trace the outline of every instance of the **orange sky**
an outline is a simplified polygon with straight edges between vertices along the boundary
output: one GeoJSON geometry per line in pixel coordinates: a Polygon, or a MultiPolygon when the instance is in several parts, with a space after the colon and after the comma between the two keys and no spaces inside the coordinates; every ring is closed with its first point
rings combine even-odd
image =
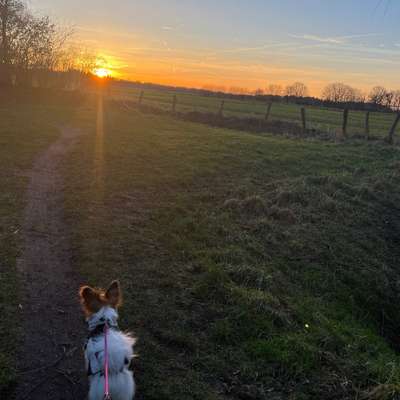
{"type": "MultiPolygon", "coordinates": [[[[206,87],[225,88],[229,90],[233,88],[245,88],[251,91],[260,88],[264,88],[269,84],[273,83],[285,86],[296,81],[302,81],[306,83],[312,94],[319,94],[323,86],[330,82],[334,71],[324,68],[315,67],[301,68],[295,66],[270,63],[266,65],[261,63],[247,62],[237,58],[231,52],[216,54],[207,50],[199,51],[177,50],[166,47],[144,46],[135,45],[135,39],[118,32],[97,33],[85,28],[78,31],[79,36],[87,46],[96,50],[100,58],[106,60],[106,64],[101,66],[110,70],[112,75],[117,78],[170,85],[201,88],[206,87]]],[[[360,73],[355,77],[351,72],[341,78],[351,82],[356,78],[360,78],[360,73]]],[[[358,86],[366,90],[370,87],[369,80],[358,86]]]]}
{"type": "Polygon", "coordinates": [[[297,81],[305,82],[312,95],[319,95],[323,86],[331,82],[340,81],[366,91],[377,84],[393,89],[399,89],[398,69],[400,65],[400,30],[397,18],[400,12],[400,5],[393,4],[393,9],[385,15],[376,5],[376,0],[336,0],[332,2],[317,2],[313,0],[298,0],[260,0],[210,1],[149,0],[145,2],[134,0],[122,0],[113,3],[103,0],[31,0],[38,11],[75,26],[76,38],[80,45],[88,48],[107,60],[107,65],[101,66],[109,69],[115,77],[132,80],[193,87],[246,88],[250,90],[264,88],[273,83],[284,86],[297,81]],[[344,4],[346,11],[343,15],[344,4]]]}
{"type": "MultiPolygon", "coordinates": [[[[112,70],[112,75],[118,78],[138,81],[199,88],[206,87],[225,88],[229,90],[234,87],[245,88],[251,90],[263,88],[272,83],[284,86],[299,81],[306,83],[312,95],[319,95],[323,87],[333,81],[341,81],[355,86],[362,90],[367,91],[374,85],[384,85],[393,88],[397,81],[390,73],[383,75],[380,69],[373,68],[369,71],[346,69],[317,65],[299,65],[284,54],[282,62],[278,57],[272,57],[271,61],[267,63],[254,60],[246,56],[247,49],[229,49],[217,52],[206,49],[193,50],[170,48],[167,43],[146,43],[138,38],[115,31],[99,32],[86,28],[80,28],[77,33],[86,45],[96,50],[100,56],[107,60],[106,68],[112,70]]],[[[291,45],[281,44],[287,53],[291,51],[291,45]]],[[[388,61],[389,68],[393,62],[388,61]]],[[[270,49],[275,50],[272,43],[270,49]]],[[[351,61],[350,57],[347,62],[351,61]]]]}

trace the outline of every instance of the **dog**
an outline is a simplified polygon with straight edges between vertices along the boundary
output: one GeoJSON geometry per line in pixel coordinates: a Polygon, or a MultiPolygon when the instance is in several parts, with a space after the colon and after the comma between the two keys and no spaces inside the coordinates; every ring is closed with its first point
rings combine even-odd
{"type": "Polygon", "coordinates": [[[118,309],[121,305],[122,301],[121,289],[118,281],[113,281],[107,290],[99,289],[88,286],[82,286],[79,291],[81,301],[88,325],[89,333],[85,346],[85,363],[90,385],[89,390],[88,400],[103,400],[105,384],[104,357],[105,337],[104,328],[107,323],[108,329],[107,337],[109,365],[108,369],[109,381],[109,390],[112,400],[133,400],[135,393],[135,382],[129,366],[134,355],[133,350],[135,339],[129,334],[121,332],[118,327],[118,309]]]}

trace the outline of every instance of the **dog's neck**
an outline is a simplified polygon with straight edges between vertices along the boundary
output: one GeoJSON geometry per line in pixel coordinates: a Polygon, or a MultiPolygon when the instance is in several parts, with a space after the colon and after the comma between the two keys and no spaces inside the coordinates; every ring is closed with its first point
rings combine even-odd
{"type": "Polygon", "coordinates": [[[114,308],[107,306],[101,308],[98,312],[90,316],[87,320],[89,331],[90,332],[94,331],[98,326],[104,325],[107,323],[108,326],[112,328],[118,328],[118,324],[117,322],[118,318],[118,314],[114,308]]]}

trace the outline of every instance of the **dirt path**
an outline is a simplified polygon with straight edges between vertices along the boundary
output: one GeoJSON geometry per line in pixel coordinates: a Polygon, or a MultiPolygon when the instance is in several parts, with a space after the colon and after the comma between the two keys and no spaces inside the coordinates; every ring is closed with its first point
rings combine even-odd
{"type": "Polygon", "coordinates": [[[77,293],[80,281],[71,264],[68,235],[68,230],[63,221],[63,180],[58,168],[61,160],[76,142],[79,132],[65,127],[61,132],[60,138],[54,143],[35,161],[27,194],[27,204],[24,217],[23,230],[23,253],[17,264],[23,285],[22,322],[22,331],[23,337],[18,356],[19,384],[16,391],[16,400],[51,400],[86,399],[86,380],[83,363],[82,346],[86,328],[78,302],[77,293]]]}

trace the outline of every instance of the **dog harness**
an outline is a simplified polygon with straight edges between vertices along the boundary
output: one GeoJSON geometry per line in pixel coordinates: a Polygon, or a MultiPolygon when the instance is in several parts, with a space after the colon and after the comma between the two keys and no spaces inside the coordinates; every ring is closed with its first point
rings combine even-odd
{"type": "Polygon", "coordinates": [[[118,330],[118,315],[114,309],[110,307],[104,307],[95,314],[94,314],[87,320],[89,327],[89,333],[84,346],[87,356],[87,372],[88,376],[93,376],[99,374],[103,376],[105,372],[104,369],[104,365],[101,360],[105,360],[104,349],[105,351],[104,333],[108,330],[118,330]]]}

